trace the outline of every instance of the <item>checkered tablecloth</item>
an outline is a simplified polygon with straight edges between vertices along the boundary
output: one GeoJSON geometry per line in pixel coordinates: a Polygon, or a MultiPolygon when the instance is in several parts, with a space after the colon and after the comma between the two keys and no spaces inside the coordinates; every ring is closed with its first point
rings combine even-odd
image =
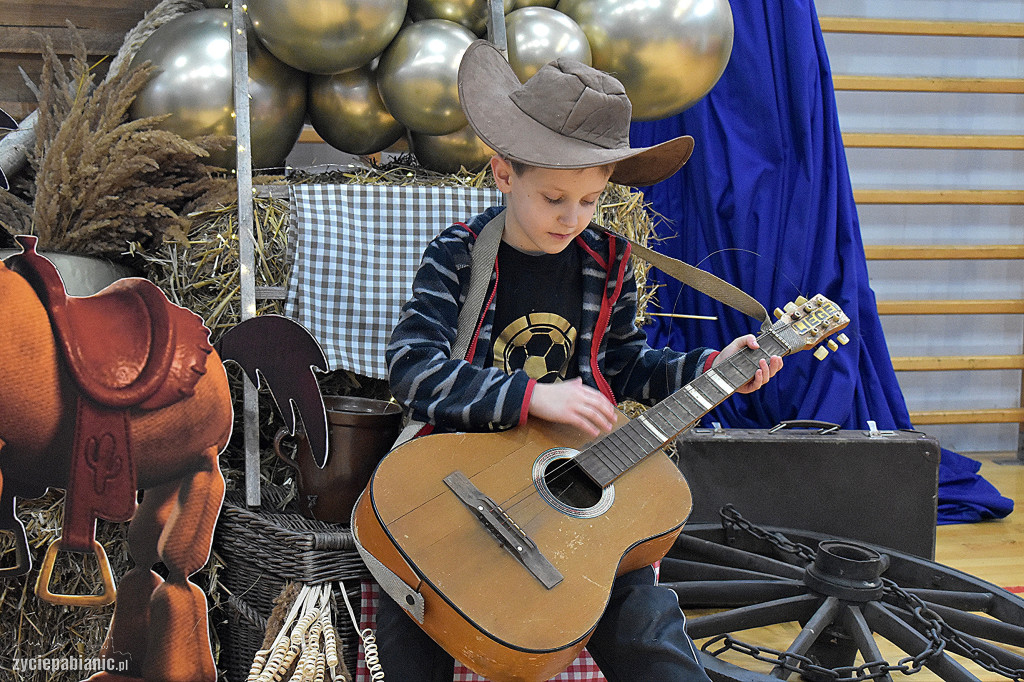
{"type": "MultiPolygon", "coordinates": [[[[604,682],[604,677],[585,649],[581,654],[569,667],[550,682],[604,682]]],[[[363,581],[361,596],[360,629],[375,628],[375,617],[379,592],[379,586],[374,581],[363,581]]],[[[484,678],[480,677],[463,666],[457,664],[452,682],[486,682],[484,678]]],[[[370,682],[370,678],[365,662],[361,646],[358,655],[355,682],[370,682]]],[[[387,675],[386,668],[383,672],[387,675]]]]}
{"type": "Polygon", "coordinates": [[[291,186],[291,205],[297,225],[293,266],[286,293],[285,314],[302,324],[321,344],[331,369],[344,369],[374,378],[386,379],[384,349],[401,307],[411,294],[411,283],[426,244],[444,228],[502,202],[499,190],[456,187],[330,184],[300,184],[291,186]]]}

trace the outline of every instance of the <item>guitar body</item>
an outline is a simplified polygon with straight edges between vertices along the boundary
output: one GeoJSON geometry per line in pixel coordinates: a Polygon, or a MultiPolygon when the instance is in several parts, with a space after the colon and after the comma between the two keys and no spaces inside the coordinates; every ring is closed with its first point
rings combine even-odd
{"type": "Polygon", "coordinates": [[[493,682],[547,680],[566,668],[583,648],[606,607],[615,576],[662,559],[678,535],[691,507],[690,491],[673,461],[658,451],[624,473],[604,490],[596,486],[583,498],[545,499],[559,483],[555,467],[587,443],[584,434],[537,418],[522,427],[498,434],[441,434],[415,439],[395,449],[381,462],[352,515],[359,539],[366,549],[424,597],[424,630],[459,661],[493,682]],[[548,588],[511,554],[444,481],[455,471],[462,472],[477,489],[496,503],[562,576],[560,582],[548,588]]]}

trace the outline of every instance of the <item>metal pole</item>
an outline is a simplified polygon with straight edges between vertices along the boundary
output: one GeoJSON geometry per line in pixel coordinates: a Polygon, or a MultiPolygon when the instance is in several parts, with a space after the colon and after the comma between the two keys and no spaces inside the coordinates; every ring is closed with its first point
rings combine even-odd
{"type": "MultiPolygon", "coordinates": [[[[237,156],[236,167],[241,306],[241,317],[243,321],[256,315],[255,292],[255,252],[253,235],[254,215],[252,181],[252,164],[250,131],[246,17],[243,0],[232,0],[232,62],[237,156]]],[[[243,394],[243,430],[245,453],[245,472],[246,502],[248,506],[257,507],[261,504],[260,483],[259,421],[258,393],[256,386],[245,375],[243,394]]]]}
{"type": "Polygon", "coordinates": [[[488,34],[488,40],[496,46],[503,56],[507,59],[507,39],[504,10],[504,4],[503,0],[488,0],[488,7],[489,11],[487,24],[488,34]]]}

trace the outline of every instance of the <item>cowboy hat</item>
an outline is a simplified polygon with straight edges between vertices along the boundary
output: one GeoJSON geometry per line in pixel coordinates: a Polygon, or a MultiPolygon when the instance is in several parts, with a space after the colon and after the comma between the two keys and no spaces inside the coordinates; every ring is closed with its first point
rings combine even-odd
{"type": "Polygon", "coordinates": [[[463,56],[458,73],[458,88],[461,105],[471,126],[478,136],[500,156],[532,166],[559,169],[577,169],[616,163],[609,181],[630,186],[652,185],[671,176],[681,168],[692,152],[694,142],[691,136],[681,136],[651,147],[631,148],[629,144],[631,105],[621,82],[608,74],[569,58],[560,58],[544,66],[523,85],[499,50],[486,40],[477,40],[471,44],[463,56]]]}

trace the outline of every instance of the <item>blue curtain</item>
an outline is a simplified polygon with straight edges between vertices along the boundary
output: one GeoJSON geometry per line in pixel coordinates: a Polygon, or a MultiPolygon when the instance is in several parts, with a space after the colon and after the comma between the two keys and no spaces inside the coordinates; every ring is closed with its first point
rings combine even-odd
{"type": "MultiPolygon", "coordinates": [[[[717,274],[754,296],[770,311],[801,295],[823,294],[842,307],[852,322],[845,331],[851,342],[819,363],[808,351],[786,357],[784,371],[756,394],[733,396],[704,419],[735,428],[765,428],[787,419],[819,419],[862,431],[872,419],[880,429],[913,428],[893,369],[871,289],[839,126],[829,64],[813,3],[809,0],[747,0],[731,3],[736,33],[732,54],[723,76],[707,96],[683,113],[660,121],[632,124],[632,145],[647,146],[681,134],[693,135],[697,146],[682,172],[644,191],[655,211],[667,220],[658,227],[658,250],[717,274]]],[[[717,316],[717,322],[656,316],[647,331],[653,345],[683,349],[699,345],[721,348],[738,334],[758,331],[752,319],[653,270],[661,312],[717,316]]],[[[1006,516],[1013,504],[977,474],[977,462],[944,450],[940,473],[939,523],[969,521],[1006,516]]]]}

